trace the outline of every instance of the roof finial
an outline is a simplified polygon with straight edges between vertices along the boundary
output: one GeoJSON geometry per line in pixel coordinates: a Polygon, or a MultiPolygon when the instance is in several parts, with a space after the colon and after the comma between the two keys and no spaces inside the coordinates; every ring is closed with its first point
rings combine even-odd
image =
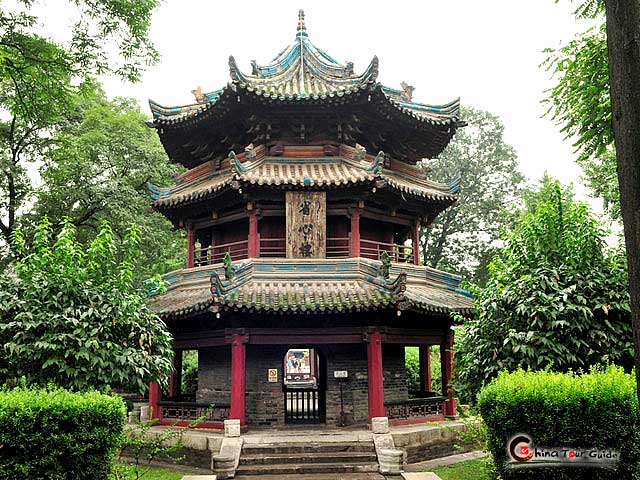
{"type": "Polygon", "coordinates": [[[304,10],[300,9],[299,12],[298,24],[297,29],[297,35],[295,36],[307,36],[304,14],[304,10]]]}

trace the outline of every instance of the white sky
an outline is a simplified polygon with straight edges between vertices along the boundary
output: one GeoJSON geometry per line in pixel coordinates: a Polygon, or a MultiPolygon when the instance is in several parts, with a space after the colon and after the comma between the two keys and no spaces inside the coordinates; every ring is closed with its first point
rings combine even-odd
{"type": "MultiPolygon", "coordinates": [[[[570,141],[565,141],[549,117],[542,118],[544,91],[553,84],[548,72],[540,68],[545,48],[559,46],[590,26],[589,22],[575,20],[570,0],[472,0],[374,1],[298,0],[246,1],[165,0],[153,16],[151,37],[162,56],[159,64],[149,68],[138,84],[123,83],[114,78],[103,79],[108,95],[136,96],[147,115],[149,97],[166,107],[193,102],[192,90],[199,85],[206,91],[219,89],[229,81],[228,56],[233,54],[241,69],[250,73],[250,60],[266,63],[295,39],[298,9],[305,9],[307,31],[311,41],[341,62],[353,61],[356,73],[364,71],[374,54],[380,58],[379,81],[396,89],[403,80],[415,87],[414,100],[425,103],[443,103],[460,96],[463,104],[487,110],[499,116],[505,125],[505,138],[517,151],[522,172],[531,179],[540,178],[545,171],[565,182],[574,182],[581,198],[586,198],[589,192],[580,182],[581,173],[570,141]]],[[[46,33],[55,37],[63,36],[75,12],[59,8],[59,1],[43,2],[38,6],[44,8],[43,25],[46,33]]],[[[590,201],[599,211],[600,201],[590,201]]]]}
{"type": "Polygon", "coordinates": [[[265,64],[295,38],[298,8],[304,8],[309,39],[340,62],[353,61],[357,73],[365,69],[374,54],[380,58],[379,81],[396,88],[403,80],[416,87],[413,99],[427,103],[442,103],[459,96],[463,104],[488,110],[500,116],[505,125],[506,141],[516,148],[523,173],[537,179],[546,171],[566,182],[579,183],[580,171],[570,142],[564,140],[549,118],[541,118],[545,108],[539,103],[552,83],[548,73],[539,67],[545,56],[541,51],[547,47],[556,47],[590,25],[574,19],[570,2],[564,1],[557,4],[552,0],[430,0],[418,2],[338,1],[224,1],[166,0],[154,15],[151,36],[162,56],[161,62],[148,70],[139,85],[122,84],[113,79],[106,80],[107,93],[134,96],[141,101],[146,113],[148,97],[166,106],[192,102],[191,90],[200,84],[205,92],[220,88],[229,81],[227,57],[232,53],[242,69],[250,73],[250,59],[265,64]]]}

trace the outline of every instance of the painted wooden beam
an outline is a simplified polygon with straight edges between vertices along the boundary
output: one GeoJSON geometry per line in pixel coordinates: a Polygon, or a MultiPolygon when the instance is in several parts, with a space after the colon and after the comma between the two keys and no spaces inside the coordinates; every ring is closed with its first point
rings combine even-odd
{"type": "Polygon", "coordinates": [[[228,418],[240,420],[240,425],[245,425],[245,400],[246,378],[246,371],[245,367],[246,361],[246,356],[245,347],[242,334],[236,333],[232,335],[231,351],[231,404],[228,418]]]}
{"type": "Polygon", "coordinates": [[[441,357],[442,385],[443,395],[447,397],[444,408],[445,417],[456,417],[456,401],[454,395],[454,391],[451,382],[453,371],[453,356],[454,336],[452,331],[445,338],[441,346],[441,357]]]}
{"type": "Polygon", "coordinates": [[[158,403],[161,399],[161,390],[160,385],[156,382],[151,382],[149,385],[149,396],[150,418],[153,419],[157,419],[161,420],[160,412],[158,407],[158,403]]]}
{"type": "Polygon", "coordinates": [[[432,387],[431,367],[430,358],[430,345],[420,345],[419,348],[419,357],[420,379],[420,383],[421,391],[426,392],[430,392],[432,387]]]}
{"type": "Polygon", "coordinates": [[[354,208],[351,212],[351,219],[350,242],[350,257],[360,257],[360,240],[361,242],[360,233],[360,211],[358,208],[354,208]]]}
{"type": "Polygon", "coordinates": [[[382,362],[382,341],[380,333],[374,332],[369,335],[369,342],[367,346],[368,376],[368,398],[369,424],[373,418],[386,416],[386,412],[384,404],[383,369],[382,362]]]}
{"type": "Polygon", "coordinates": [[[183,350],[174,350],[173,366],[170,378],[169,393],[169,397],[176,397],[180,396],[182,392],[181,388],[182,376],[182,370],[183,350]]]}
{"type": "Polygon", "coordinates": [[[194,254],[196,238],[196,230],[192,226],[188,226],[187,229],[187,268],[192,268],[194,265],[194,254]]]}

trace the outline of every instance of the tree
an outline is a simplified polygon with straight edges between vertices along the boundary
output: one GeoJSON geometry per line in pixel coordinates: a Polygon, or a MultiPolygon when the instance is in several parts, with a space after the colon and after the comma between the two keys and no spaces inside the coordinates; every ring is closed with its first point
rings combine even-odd
{"type": "Polygon", "coordinates": [[[624,253],[617,249],[609,249],[605,242],[606,234],[586,204],[575,201],[558,182],[546,177],[535,199],[536,205],[525,211],[512,230],[504,235],[505,246],[489,265],[489,277],[485,288],[474,288],[475,317],[469,323],[456,351],[458,383],[462,395],[472,399],[482,386],[504,369],[512,371],[520,367],[536,369],[550,368],[560,371],[583,369],[600,362],[611,362],[630,366],[633,352],[629,301],[624,253]]]}
{"type": "Polygon", "coordinates": [[[59,234],[54,238],[50,222],[45,218],[38,227],[33,245],[28,248],[23,233],[17,228],[12,236],[13,248],[19,257],[13,270],[0,273],[0,377],[3,382],[25,377],[28,383],[47,385],[52,383],[72,389],[103,388],[109,387],[142,392],[151,380],[165,382],[172,367],[171,338],[164,323],[147,308],[145,294],[133,288],[134,262],[138,255],[140,240],[138,229],[132,226],[122,243],[117,242],[109,224],[104,221],[96,237],[86,250],[77,240],[75,227],[66,219],[59,234]]]}
{"type": "MultiPolygon", "coordinates": [[[[595,144],[614,141],[617,174],[620,199],[620,211],[624,226],[629,276],[629,287],[636,357],[636,374],[638,378],[638,390],[640,394],[640,134],[640,94],[635,84],[640,72],[640,2],[636,0],[627,1],[615,0],[581,0],[577,13],[582,16],[597,17],[605,12],[606,20],[606,44],[600,39],[599,54],[590,61],[575,65],[576,74],[585,80],[581,88],[586,89],[591,83],[591,74],[596,71],[608,73],[607,82],[594,84],[596,95],[579,95],[580,88],[567,90],[553,98],[554,104],[566,105],[569,111],[592,111],[593,121],[578,116],[575,121],[579,135],[588,136],[590,123],[600,132],[601,140],[597,140],[595,144]],[[610,109],[598,102],[596,98],[609,98],[610,109]],[[601,67],[606,63],[606,71],[601,67]]],[[[567,116],[562,122],[566,126],[570,125],[571,117],[567,116]]],[[[609,173],[613,170],[609,162],[606,168],[609,173]]],[[[594,153],[586,149],[583,154],[594,153]]],[[[583,143],[587,147],[591,145],[588,141],[583,143]]],[[[562,71],[561,80],[566,76],[562,71]]],[[[569,61],[568,67],[574,67],[569,61]]]]}
{"type": "Polygon", "coordinates": [[[610,83],[613,115],[613,129],[615,141],[621,209],[624,226],[629,276],[629,286],[636,356],[635,361],[638,393],[640,398],[640,95],[636,83],[640,75],[640,2],[636,0],[627,1],[613,0],[605,0],[610,83]]]}
{"type": "MultiPolygon", "coordinates": [[[[612,117],[608,65],[608,54],[605,25],[603,24],[579,35],[565,46],[554,50],[546,50],[549,55],[544,64],[549,71],[557,78],[557,84],[548,91],[549,95],[544,101],[548,106],[547,114],[561,126],[561,132],[565,134],[567,139],[574,139],[576,150],[579,154],[578,161],[584,172],[584,180],[597,196],[603,199],[605,209],[613,219],[621,220],[615,153],[613,146],[613,133],[611,121],[612,117]]],[[[596,11],[594,6],[586,6],[580,12],[590,13],[596,11]]]]}
{"type": "Polygon", "coordinates": [[[158,4],[158,0],[70,0],[65,7],[71,18],[76,12],[76,20],[70,31],[70,41],[62,43],[40,35],[43,19],[32,14],[33,0],[17,0],[11,8],[4,4],[0,5],[0,109],[9,114],[9,121],[0,124],[0,244],[8,245],[19,214],[31,188],[26,168],[48,144],[48,136],[68,107],[72,97],[81,91],[84,79],[97,75],[112,73],[132,82],[138,80],[144,66],[157,60],[158,55],[148,37],[151,14],[158,4]]]}
{"type": "Polygon", "coordinates": [[[465,107],[461,115],[470,125],[458,131],[454,140],[437,159],[428,162],[433,171],[431,178],[438,181],[448,182],[457,177],[461,177],[461,190],[459,202],[442,213],[430,228],[423,229],[421,233],[421,246],[424,262],[429,266],[453,271],[467,278],[482,281],[486,265],[495,248],[505,218],[503,214],[505,206],[513,204],[524,178],[518,171],[516,155],[512,147],[503,141],[504,128],[499,118],[485,111],[465,107]]]}
{"type": "Polygon", "coordinates": [[[102,222],[108,219],[115,234],[122,239],[132,221],[138,226],[144,241],[140,249],[141,254],[136,272],[138,279],[182,267],[184,260],[184,236],[174,231],[171,223],[159,213],[151,211],[147,185],[150,180],[159,185],[169,183],[179,168],[169,162],[155,131],[145,126],[146,119],[135,100],[126,98],[107,99],[99,86],[89,89],[93,93],[77,97],[73,108],[62,117],[59,127],[51,137],[40,171],[43,186],[36,191],[33,211],[23,219],[23,229],[33,229],[38,220],[46,214],[55,226],[59,226],[64,216],[69,216],[78,230],[79,239],[85,244],[94,239],[102,222]]]}

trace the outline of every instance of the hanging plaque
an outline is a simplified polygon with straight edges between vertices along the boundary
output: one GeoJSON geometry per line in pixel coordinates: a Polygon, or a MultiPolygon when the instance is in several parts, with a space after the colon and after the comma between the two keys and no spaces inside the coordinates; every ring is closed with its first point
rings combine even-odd
{"type": "Polygon", "coordinates": [[[303,191],[299,192],[286,192],[287,258],[325,258],[326,250],[326,192],[314,192],[303,191]]]}

